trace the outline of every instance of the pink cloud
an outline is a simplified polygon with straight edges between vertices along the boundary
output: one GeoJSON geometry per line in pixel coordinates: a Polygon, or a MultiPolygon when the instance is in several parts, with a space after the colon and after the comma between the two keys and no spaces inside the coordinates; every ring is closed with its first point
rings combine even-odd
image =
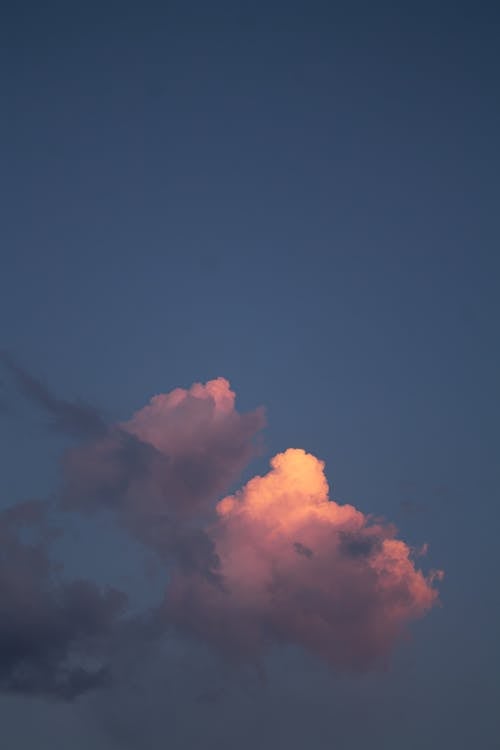
{"type": "MultiPolygon", "coordinates": [[[[414,561],[427,553],[427,544],[413,549],[398,537],[394,526],[366,515],[352,506],[331,501],[323,462],[301,449],[290,449],[273,457],[268,474],[255,477],[233,495],[226,495],[258,449],[256,439],[265,422],[262,408],[240,415],[229,383],[224,377],[158,395],[126,421],[109,426],[93,408],[55,397],[42,383],[16,368],[15,372],[23,391],[47,410],[57,429],[84,440],[64,453],[61,504],[69,510],[112,510],[121,526],[159,554],[170,572],[165,601],[147,617],[146,630],[161,635],[166,624],[202,639],[238,661],[257,663],[270,646],[281,643],[299,646],[338,669],[364,670],[384,664],[412,621],[424,616],[439,601],[435,583],[444,576],[440,570],[424,575],[414,561]]],[[[0,514],[0,546],[9,565],[0,570],[0,586],[6,606],[0,608],[0,677],[0,689],[48,694],[71,698],[108,680],[107,666],[92,672],[70,666],[71,658],[86,637],[107,637],[116,627],[127,599],[119,591],[103,591],[86,581],[52,585],[53,569],[46,548],[52,533],[46,526],[47,505],[29,502],[0,514]],[[27,544],[18,533],[24,526],[40,528],[40,544],[27,544]]]]}
{"type": "Polygon", "coordinates": [[[235,395],[224,377],[156,396],[128,420],[109,429],[107,433],[70,450],[65,458],[65,502],[69,507],[96,508],[103,505],[114,509],[129,531],[159,552],[172,568],[163,614],[185,632],[197,635],[241,660],[256,660],[274,642],[297,644],[338,668],[366,669],[384,663],[411,621],[420,618],[437,603],[438,595],[433,583],[441,574],[424,575],[414,564],[418,553],[398,538],[393,525],[371,519],[352,506],[331,501],[323,462],[300,449],[290,449],[272,458],[269,474],[252,478],[237,494],[224,497],[256,451],[255,438],[265,421],[261,409],[242,415],[235,409],[235,395]]]}
{"type": "Polygon", "coordinates": [[[88,441],[68,451],[64,460],[67,505],[91,509],[95,504],[132,509],[139,513],[172,509],[185,514],[203,510],[229,488],[256,452],[255,437],[266,421],[262,408],[243,415],[235,410],[235,395],[226,379],[218,378],[204,384],[195,383],[187,390],[178,388],[169,393],[156,396],[126,422],[112,426],[105,436],[88,441]]]}
{"type": "Polygon", "coordinates": [[[111,427],[106,433],[70,449],[65,455],[63,463],[64,478],[63,503],[68,509],[95,510],[105,507],[115,510],[123,523],[140,538],[168,557],[173,551],[188,567],[213,564],[211,545],[199,530],[187,530],[186,525],[192,518],[199,527],[200,519],[212,512],[216,501],[228,490],[257,451],[255,439],[265,422],[263,409],[241,415],[235,408],[235,395],[226,379],[218,378],[204,384],[196,383],[188,389],[178,388],[169,393],[155,396],[129,420],[111,427]]]}
{"type": "Polygon", "coordinates": [[[330,500],[323,462],[299,449],[290,449],[272,458],[270,473],[252,479],[235,495],[224,498],[217,504],[217,517],[207,531],[214,546],[224,587],[215,587],[197,572],[176,572],[169,585],[165,606],[167,616],[183,630],[199,636],[238,658],[254,660],[274,641],[297,644],[339,668],[366,669],[384,662],[410,622],[421,617],[437,603],[438,595],[432,584],[439,573],[426,576],[415,567],[409,546],[397,538],[394,526],[374,522],[351,505],[340,505],[330,500]]]}

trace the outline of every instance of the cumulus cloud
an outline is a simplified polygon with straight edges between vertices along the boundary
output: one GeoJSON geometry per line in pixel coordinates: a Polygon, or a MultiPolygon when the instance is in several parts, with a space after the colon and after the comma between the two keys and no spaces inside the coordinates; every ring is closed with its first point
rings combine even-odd
{"type": "Polygon", "coordinates": [[[170,582],[165,603],[165,614],[181,629],[201,637],[237,658],[252,661],[259,659],[266,647],[276,642],[296,644],[317,655],[336,668],[366,669],[384,662],[409,622],[424,615],[437,601],[438,594],[431,584],[436,573],[426,577],[415,567],[409,546],[397,538],[394,526],[373,521],[350,505],[340,505],[330,500],[323,462],[299,449],[291,449],[272,458],[270,473],[253,478],[238,494],[222,499],[217,506],[217,519],[208,529],[225,586],[217,590],[197,573],[177,572],[170,582]]]}
{"type": "Polygon", "coordinates": [[[105,435],[71,448],[64,457],[63,466],[64,477],[63,500],[65,508],[89,511],[107,507],[117,512],[121,522],[143,541],[154,547],[165,557],[174,557],[185,569],[202,568],[213,578],[216,561],[213,555],[212,543],[200,527],[200,520],[212,510],[215,503],[231,486],[257,450],[255,440],[265,421],[262,409],[241,415],[235,408],[235,395],[226,379],[218,378],[203,384],[196,383],[187,390],[178,388],[169,393],[156,396],[127,421],[111,427],[105,435]]]}
{"type": "MultiPolygon", "coordinates": [[[[366,670],[384,663],[410,623],[426,614],[439,601],[434,581],[442,576],[438,571],[425,575],[415,565],[416,552],[397,536],[396,527],[331,500],[323,462],[300,449],[290,449],[273,457],[268,474],[254,477],[240,491],[228,496],[242,471],[259,450],[256,439],[266,420],[261,409],[242,414],[235,409],[235,395],[226,379],[220,378],[156,396],[128,420],[102,428],[100,419],[86,421],[86,412],[57,398],[24,373],[15,372],[20,384],[72,434],[75,426],[83,441],[67,450],[62,459],[61,505],[68,510],[94,512],[106,508],[128,532],[156,551],[169,568],[169,581],[164,602],[150,619],[156,633],[173,624],[182,632],[196,636],[238,661],[258,663],[268,647],[278,643],[298,645],[338,669],[366,670]]],[[[67,697],[102,683],[107,675],[105,667],[89,669],[72,661],[74,653],[112,628],[125,602],[118,591],[104,594],[89,583],[51,584],[51,567],[43,547],[26,547],[12,531],[29,516],[28,507],[0,521],[4,567],[0,569],[0,686],[12,690],[45,692],[67,697]],[[14,577],[7,560],[17,560],[14,577]]]]}
{"type": "Polygon", "coordinates": [[[156,513],[167,508],[183,515],[202,511],[232,484],[256,452],[254,438],[265,422],[263,411],[259,409],[247,414],[239,414],[235,408],[235,395],[226,379],[218,378],[203,384],[196,383],[187,390],[178,388],[169,393],[156,396],[129,420],[111,427],[105,437],[88,442],[69,451],[65,460],[66,478],[74,484],[68,488],[67,502],[81,508],[91,506],[92,502],[136,510],[142,514],[149,512],[156,513]]]}
{"type": "Polygon", "coordinates": [[[0,690],[4,692],[48,696],[71,700],[82,693],[105,684],[109,676],[108,668],[99,656],[99,640],[110,633],[126,603],[125,594],[113,589],[102,592],[92,583],[84,580],[69,582],[57,581],[57,570],[48,557],[46,544],[51,535],[46,523],[44,503],[29,502],[19,504],[0,512],[0,690]]]}

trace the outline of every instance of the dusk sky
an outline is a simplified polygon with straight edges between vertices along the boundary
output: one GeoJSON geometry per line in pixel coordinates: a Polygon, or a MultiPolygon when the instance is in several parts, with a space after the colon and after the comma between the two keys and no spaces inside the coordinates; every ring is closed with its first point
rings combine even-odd
{"type": "Polygon", "coordinates": [[[0,414],[0,746],[9,750],[331,750],[500,750],[499,428],[500,324],[500,12],[494,3],[277,3],[194,3],[24,3],[5,8],[0,26],[1,115],[0,414]]]}

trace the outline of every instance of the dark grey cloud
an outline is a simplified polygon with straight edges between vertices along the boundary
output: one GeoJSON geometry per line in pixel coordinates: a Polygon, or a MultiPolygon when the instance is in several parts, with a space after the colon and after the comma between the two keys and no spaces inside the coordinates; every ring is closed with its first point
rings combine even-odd
{"type": "Polygon", "coordinates": [[[222,577],[217,573],[218,561],[213,542],[196,519],[192,520],[188,512],[191,505],[213,495],[215,476],[211,482],[205,469],[208,458],[204,456],[191,458],[189,471],[186,460],[167,456],[150,444],[115,426],[104,436],[82,443],[67,451],[63,460],[63,485],[61,495],[61,507],[65,510],[92,513],[108,509],[114,512],[116,520],[122,527],[155,552],[164,563],[174,562],[186,573],[197,571],[217,586],[222,585],[222,577]],[[204,485],[200,480],[201,473],[208,479],[204,485]]]}
{"type": "Polygon", "coordinates": [[[0,691],[13,694],[37,695],[72,700],[82,693],[106,684],[110,678],[109,670],[103,657],[103,639],[111,633],[126,605],[126,596],[113,588],[102,592],[94,583],[82,580],[69,582],[58,579],[56,568],[49,559],[46,542],[50,534],[45,504],[30,501],[0,512],[0,691]],[[25,536],[27,531],[31,532],[29,540],[25,536]]]}
{"type": "Polygon", "coordinates": [[[382,539],[372,533],[354,532],[340,532],[339,536],[341,553],[352,558],[365,558],[380,550],[382,539]]]}
{"type": "Polygon", "coordinates": [[[313,551],[309,548],[301,543],[301,542],[296,541],[295,543],[294,541],[294,547],[297,553],[298,554],[304,556],[310,560],[313,556],[313,551]]]}
{"type": "MultiPolygon", "coordinates": [[[[168,462],[168,457],[164,456],[151,445],[118,427],[108,429],[107,433],[81,443],[64,453],[62,465],[63,483],[61,499],[62,507],[68,510],[91,512],[107,509],[125,513],[131,502],[131,493],[146,483],[154,471],[159,472],[168,462]]],[[[147,505],[143,497],[143,511],[146,511],[147,505]]]]}
{"type": "Polygon", "coordinates": [[[70,401],[54,395],[47,385],[19,365],[5,352],[0,352],[0,362],[13,378],[17,388],[24,396],[32,401],[45,411],[50,416],[50,426],[57,431],[76,437],[83,437],[99,435],[106,431],[106,424],[102,416],[96,408],[80,400],[70,401]]]}

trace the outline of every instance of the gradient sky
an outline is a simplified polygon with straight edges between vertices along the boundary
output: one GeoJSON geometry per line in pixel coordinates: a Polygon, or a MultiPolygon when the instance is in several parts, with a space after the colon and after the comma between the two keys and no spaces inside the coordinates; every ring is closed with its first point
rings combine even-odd
{"type": "MultiPolygon", "coordinates": [[[[209,648],[181,639],[166,639],[163,659],[145,653],[134,685],[126,674],[115,686],[70,703],[5,695],[0,698],[1,737],[8,750],[242,748],[428,750],[500,748],[498,533],[499,320],[500,14],[493,3],[276,3],[155,3],[27,3],[5,10],[0,31],[2,94],[0,348],[62,399],[81,398],[102,410],[110,421],[126,420],[154,395],[221,376],[229,378],[242,413],[263,405],[267,415],[263,454],[243,471],[242,482],[266,470],[271,456],[290,447],[304,448],[323,460],[334,499],[394,522],[409,545],[430,544],[425,565],[446,571],[439,588],[442,605],[411,626],[412,638],[398,647],[387,669],[365,675],[341,675],[297,649],[277,649],[267,658],[265,680],[221,665],[209,648]]],[[[54,494],[59,474],[59,457],[69,440],[46,430],[45,415],[19,395],[7,370],[0,378],[1,506],[54,494]]],[[[137,599],[154,600],[159,581],[139,575],[140,546],[101,521],[75,519],[58,548],[67,569],[134,591],[137,599]]]]}

